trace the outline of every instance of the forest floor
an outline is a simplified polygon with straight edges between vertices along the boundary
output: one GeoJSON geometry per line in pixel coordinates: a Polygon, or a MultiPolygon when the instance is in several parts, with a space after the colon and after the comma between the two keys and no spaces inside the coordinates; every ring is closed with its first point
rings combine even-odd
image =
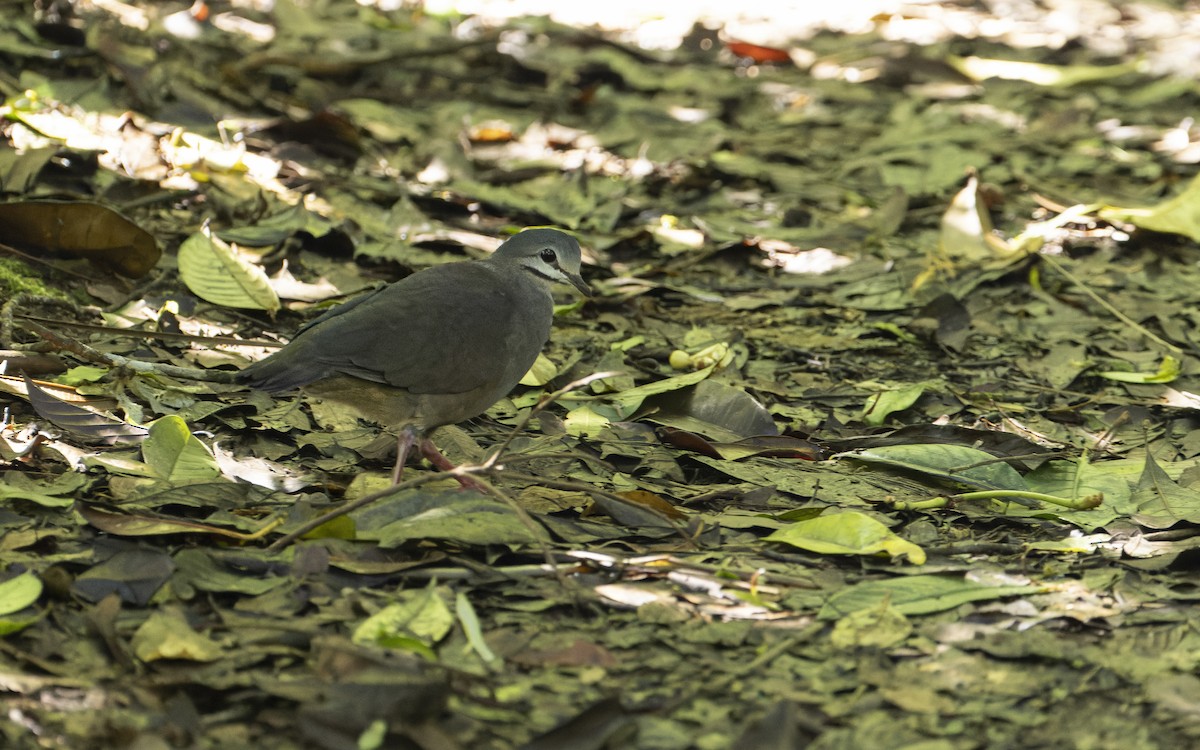
{"type": "Polygon", "coordinates": [[[460,14],[344,3],[133,5],[4,3],[1,16],[0,281],[0,500],[0,744],[7,748],[505,749],[1180,748],[1200,745],[1200,618],[1193,607],[1200,520],[1200,136],[1195,67],[1200,25],[1194,3],[1030,2],[847,3],[815,18],[784,2],[755,17],[679,16],[645,2],[626,16],[498,17],[511,3],[459,3],[460,14]],[[434,433],[441,450],[478,470],[493,492],[466,492],[427,466],[410,466],[411,484],[389,490],[391,435],[318,399],[247,391],[227,381],[332,303],[434,264],[483,256],[514,230],[553,225],[579,237],[592,298],[562,292],[550,344],[523,384],[479,419],[434,433]],[[312,520],[370,495],[373,501],[293,539],[312,520]]]}

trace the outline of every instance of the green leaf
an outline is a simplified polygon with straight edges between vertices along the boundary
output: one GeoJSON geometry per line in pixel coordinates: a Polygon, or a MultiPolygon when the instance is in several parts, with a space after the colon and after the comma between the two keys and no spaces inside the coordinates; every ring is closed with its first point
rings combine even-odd
{"type": "Polygon", "coordinates": [[[388,729],[388,725],[386,721],[377,719],[371,722],[363,731],[359,736],[357,744],[357,750],[378,750],[384,747],[384,743],[387,737],[388,729]]]}
{"type": "Polygon", "coordinates": [[[868,581],[840,590],[828,599],[818,615],[819,619],[836,619],[867,608],[877,608],[888,604],[903,615],[926,614],[948,610],[969,602],[1038,593],[1044,591],[1042,587],[1027,585],[992,586],[953,577],[933,575],[919,575],[893,579],[868,581]]]}
{"type": "Polygon", "coordinates": [[[76,501],[71,497],[59,497],[22,489],[0,486],[0,500],[16,499],[29,501],[47,507],[70,507],[76,501]]]}
{"type": "Polygon", "coordinates": [[[1135,513],[1136,507],[1131,501],[1131,484],[1136,481],[1143,467],[1143,462],[1125,459],[1092,463],[1082,458],[1075,461],[1057,460],[1047,462],[1025,476],[1026,481],[1032,491],[1064,497],[1074,500],[1090,495],[1103,494],[1104,502],[1099,508],[1087,513],[1055,513],[1057,517],[1087,528],[1098,528],[1118,517],[1135,513]]]}
{"type": "Polygon", "coordinates": [[[56,382],[65,385],[77,386],[81,384],[97,382],[109,374],[111,368],[104,368],[93,366],[78,366],[67,369],[67,371],[56,378],[56,382]]]}
{"type": "Polygon", "coordinates": [[[154,469],[144,462],[136,460],[131,454],[123,453],[104,453],[84,457],[84,465],[88,467],[98,466],[113,474],[150,478],[155,478],[157,475],[154,469]]]}
{"type": "Polygon", "coordinates": [[[865,648],[883,649],[890,648],[904,641],[913,632],[913,626],[906,616],[884,600],[879,606],[859,610],[839,619],[830,634],[829,641],[834,647],[842,649],[865,648]]]}
{"type": "Polygon", "coordinates": [[[868,399],[863,411],[863,418],[869,425],[878,426],[884,424],[887,417],[893,413],[901,411],[913,405],[920,397],[926,388],[925,384],[916,384],[905,388],[877,393],[868,399]]]}
{"type": "Polygon", "coordinates": [[[187,287],[198,296],[211,303],[235,308],[264,310],[274,312],[280,308],[280,302],[262,269],[238,256],[231,246],[212,236],[207,230],[192,235],[183,241],[177,254],[180,276],[187,287]]]}
{"type": "Polygon", "coordinates": [[[530,369],[522,378],[519,382],[520,385],[540,387],[552,381],[558,374],[558,368],[553,362],[543,354],[540,353],[530,369]]]}
{"type": "Polygon", "coordinates": [[[1104,207],[1098,211],[1098,215],[1105,220],[1117,222],[1127,222],[1144,229],[1166,233],[1179,234],[1200,243],[1200,175],[1196,175],[1183,192],[1154,206],[1142,208],[1125,208],[1113,206],[1104,207]]]}
{"type": "Polygon", "coordinates": [[[592,405],[584,405],[570,411],[564,421],[564,425],[568,433],[573,436],[596,436],[612,421],[609,417],[597,412],[592,405]]]}
{"type": "Polygon", "coordinates": [[[702,435],[712,439],[727,442],[734,442],[742,438],[765,435],[777,435],[778,431],[767,409],[756,399],[741,388],[707,378],[692,387],[657,396],[648,405],[656,410],[645,418],[649,421],[702,435]]]}
{"type": "Polygon", "coordinates": [[[132,636],[131,643],[135,654],[142,662],[148,662],[167,659],[206,662],[214,661],[221,657],[222,649],[218,643],[193,629],[180,609],[170,608],[151,615],[132,636]]]}
{"type": "Polygon", "coordinates": [[[995,490],[1012,490],[1025,491],[1029,489],[1021,475],[1011,466],[989,453],[964,446],[940,444],[912,444],[908,445],[882,446],[838,455],[841,457],[923,474],[942,482],[995,490]]]}
{"type": "Polygon", "coordinates": [[[870,516],[856,511],[822,515],[815,518],[795,523],[771,533],[764,540],[784,543],[819,554],[847,554],[868,555],[887,554],[893,558],[904,557],[914,564],[923,564],[927,557],[920,547],[897,536],[884,525],[870,516]]]}
{"type": "Polygon", "coordinates": [[[220,469],[207,447],[191,434],[183,419],[175,415],[169,415],[154,422],[150,427],[149,434],[142,445],[143,459],[153,470],[158,478],[179,483],[208,481],[220,476],[220,469]]]}
{"type": "Polygon", "coordinates": [[[1111,371],[1100,372],[1099,375],[1107,379],[1119,382],[1147,384],[1166,383],[1174,381],[1181,373],[1182,369],[1180,360],[1167,354],[1162,361],[1156,373],[1146,373],[1111,371]]]}
{"type": "Polygon", "coordinates": [[[236,567],[219,564],[211,554],[199,549],[183,549],[174,555],[173,561],[177,566],[171,585],[186,584],[200,591],[243,594],[251,596],[258,596],[280,586],[289,584],[292,580],[286,576],[255,572],[236,571],[236,567]]]}
{"type": "Polygon", "coordinates": [[[43,582],[32,573],[26,572],[0,583],[0,636],[7,635],[21,630],[37,622],[40,616],[13,618],[8,616],[26,609],[35,603],[43,591],[43,582]]]}
{"type": "Polygon", "coordinates": [[[24,609],[36,602],[43,590],[43,583],[32,573],[26,572],[0,583],[0,615],[7,615],[24,609]]]}
{"type": "Polygon", "coordinates": [[[1171,479],[1157,463],[1151,454],[1147,451],[1143,472],[1131,498],[1137,506],[1137,511],[1131,518],[1138,524],[1155,529],[1166,529],[1180,522],[1195,524],[1200,522],[1200,492],[1182,487],[1171,479]]]}
{"type": "Polygon", "coordinates": [[[435,586],[431,585],[422,590],[399,592],[400,601],[388,605],[366,619],[355,629],[352,639],[356,643],[417,652],[430,658],[435,657],[431,646],[446,636],[453,626],[454,616],[435,586]]]}
{"type": "Polygon", "coordinates": [[[607,394],[606,398],[612,401],[619,414],[619,418],[623,419],[633,414],[641,406],[643,401],[648,397],[688,387],[697,384],[712,374],[714,367],[710,366],[699,370],[653,382],[613,394],[607,394]]]}
{"type": "Polygon", "coordinates": [[[298,232],[304,232],[317,238],[326,236],[333,229],[333,222],[311,211],[302,202],[291,206],[287,206],[272,215],[260,218],[250,226],[233,227],[215,231],[214,234],[223,241],[254,247],[264,247],[277,245],[298,232]]]}
{"type": "Polygon", "coordinates": [[[492,665],[500,665],[500,660],[487,644],[483,634],[479,619],[469,600],[463,592],[458,592],[456,596],[456,614],[471,647],[485,664],[492,665]]]}

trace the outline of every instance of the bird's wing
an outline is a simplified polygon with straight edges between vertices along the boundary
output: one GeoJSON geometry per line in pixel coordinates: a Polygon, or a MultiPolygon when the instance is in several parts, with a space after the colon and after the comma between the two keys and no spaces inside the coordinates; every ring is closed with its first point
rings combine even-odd
{"type": "MultiPolygon", "coordinates": [[[[520,305],[511,298],[515,292],[496,270],[484,264],[455,264],[431,268],[391,285],[352,304],[328,313],[300,334],[293,343],[302,343],[306,359],[321,373],[339,373],[407,389],[415,393],[456,393],[488,386],[505,370],[514,354],[514,334],[527,325],[520,305]]],[[[550,326],[547,318],[545,331],[529,331],[530,336],[543,335],[536,345],[540,349],[550,326]]]]}

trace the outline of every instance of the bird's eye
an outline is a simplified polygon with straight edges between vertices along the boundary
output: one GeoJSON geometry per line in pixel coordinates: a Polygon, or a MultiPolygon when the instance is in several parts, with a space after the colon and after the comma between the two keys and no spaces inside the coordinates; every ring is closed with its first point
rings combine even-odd
{"type": "Polygon", "coordinates": [[[542,261],[553,266],[555,264],[557,259],[555,251],[550,248],[545,248],[540,251],[539,257],[542,261]]]}

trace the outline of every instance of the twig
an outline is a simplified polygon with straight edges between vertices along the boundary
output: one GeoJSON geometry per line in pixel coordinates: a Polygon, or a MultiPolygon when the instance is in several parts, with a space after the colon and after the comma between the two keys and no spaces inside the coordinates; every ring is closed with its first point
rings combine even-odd
{"type": "Polygon", "coordinates": [[[68,351],[86,360],[111,367],[122,368],[144,373],[155,373],[177,378],[220,383],[234,383],[235,372],[228,372],[185,368],[164,364],[147,362],[97,350],[75,339],[63,336],[39,324],[24,318],[21,325],[61,350],[68,351]]]}
{"type": "Polygon", "coordinates": [[[283,343],[277,341],[250,339],[242,339],[230,336],[204,336],[171,331],[154,331],[135,328],[120,328],[112,326],[67,321],[22,314],[14,316],[20,320],[53,325],[105,334],[115,337],[124,337],[154,339],[221,345],[277,348],[284,347],[283,343]]]}
{"type": "Polygon", "coordinates": [[[898,510],[927,510],[946,507],[957,501],[984,500],[1012,501],[1029,508],[1038,508],[1033,502],[1038,501],[1066,508],[1070,510],[1091,510],[1102,504],[1104,498],[1103,493],[1096,493],[1074,499],[1065,498],[1038,492],[1012,490],[987,490],[960,493],[948,496],[944,495],[917,501],[903,501],[891,499],[885,500],[898,510]]]}
{"type": "MultiPolygon", "coordinates": [[[[399,577],[426,580],[436,579],[440,582],[455,580],[467,580],[488,577],[494,578],[498,576],[510,580],[545,577],[547,572],[545,563],[504,566],[485,566],[468,559],[459,560],[461,567],[422,567],[405,570],[397,574],[399,577]]],[[[565,572],[578,569],[581,565],[579,561],[556,562],[555,566],[565,572]]]]}
{"type": "Polygon", "coordinates": [[[64,267],[61,267],[42,258],[22,251],[5,243],[0,243],[0,250],[11,255],[21,258],[25,262],[36,265],[40,265],[67,276],[71,276],[86,281],[95,281],[95,278],[64,267]]]}
{"type": "Polygon", "coordinates": [[[555,575],[561,585],[565,588],[572,588],[571,581],[556,564],[552,550],[546,539],[548,533],[545,528],[536,522],[525,509],[509,496],[490,482],[482,478],[480,474],[496,471],[495,467],[460,466],[449,472],[453,476],[470,476],[490,494],[508,506],[530,533],[541,551],[545,564],[555,575]]]}
{"type": "Polygon", "coordinates": [[[518,422],[509,432],[506,437],[480,465],[489,467],[495,464],[498,458],[508,447],[516,436],[521,433],[533,418],[547,407],[568,393],[583,387],[594,381],[623,374],[616,371],[607,371],[589,375],[571,382],[556,391],[542,397],[518,422]]]}
{"type": "Polygon", "coordinates": [[[285,535],[267,547],[268,553],[277,553],[289,545],[325,523],[400,492],[417,487],[443,477],[443,475],[435,473],[416,478],[397,484],[392,485],[382,490],[366,495],[306,522],[296,530],[285,535]]]}
{"type": "Polygon", "coordinates": [[[1041,259],[1053,267],[1090,298],[1123,323],[1160,345],[1177,354],[1185,354],[1183,349],[1161,338],[1123,313],[1092,290],[1079,279],[1072,274],[1059,262],[1047,255],[1041,255],[1041,259]]]}

